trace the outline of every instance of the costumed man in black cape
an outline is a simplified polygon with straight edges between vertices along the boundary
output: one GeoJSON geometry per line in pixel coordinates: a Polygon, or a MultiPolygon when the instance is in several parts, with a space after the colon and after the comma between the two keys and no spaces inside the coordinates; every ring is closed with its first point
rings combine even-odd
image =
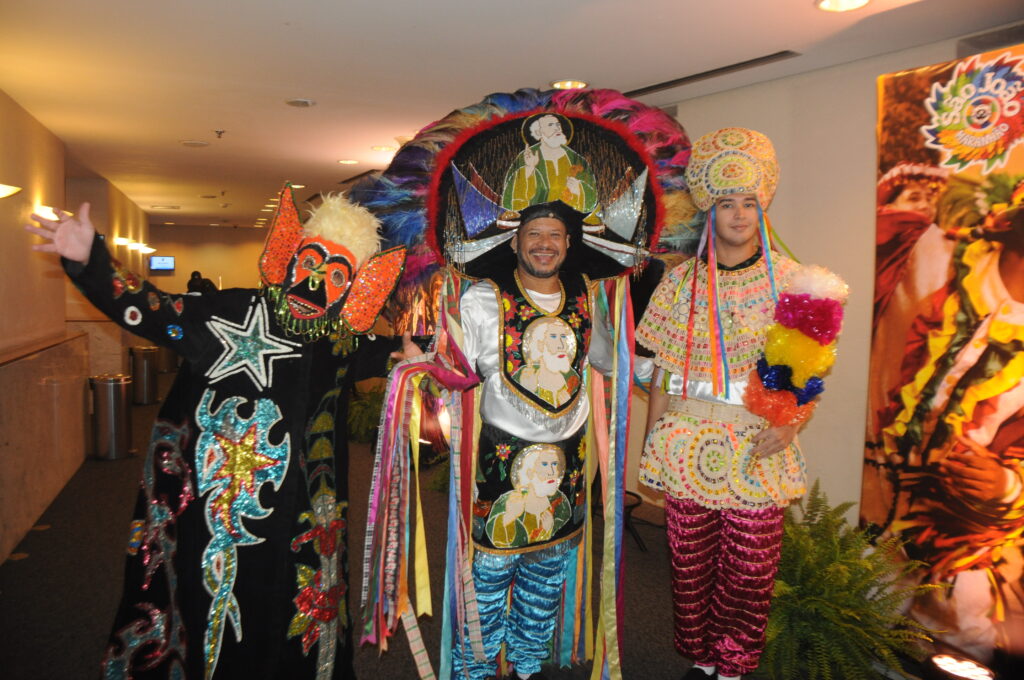
{"type": "Polygon", "coordinates": [[[286,186],[260,262],[262,289],[233,289],[186,296],[167,294],[123,268],[111,255],[89,219],[89,204],[83,204],[76,217],[62,212],[55,221],[32,215],[39,226],[25,227],[48,241],[34,249],[60,254],[68,276],[96,307],[129,331],[176,351],[186,360],[157,417],[146,457],[128,549],[124,592],[103,663],[104,678],[349,678],[353,676],[348,600],[346,541],[347,483],[347,394],[359,371],[382,368],[388,349],[364,340],[402,272],[405,256],[403,247],[380,252],[379,222],[367,211],[338,196],[328,196],[303,226],[286,186]]]}

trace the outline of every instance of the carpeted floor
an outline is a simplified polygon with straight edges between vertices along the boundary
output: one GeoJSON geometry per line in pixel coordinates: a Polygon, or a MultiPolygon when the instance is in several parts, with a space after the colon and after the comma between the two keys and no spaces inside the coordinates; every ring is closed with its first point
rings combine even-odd
{"type": "MultiPolygon", "coordinates": [[[[114,461],[87,460],[14,553],[20,557],[0,564],[0,676],[6,680],[72,680],[96,678],[121,588],[124,545],[139,478],[140,456],[114,461]]],[[[625,538],[626,580],[622,664],[625,679],[678,680],[686,666],[672,648],[667,548],[658,510],[644,507],[636,515],[655,523],[637,522],[637,528],[649,551],[641,552],[632,537],[625,538]]],[[[357,611],[367,496],[373,457],[367,445],[353,444],[350,453],[350,558],[353,611],[357,611]]],[[[415,671],[404,635],[400,633],[384,656],[369,647],[357,651],[355,665],[358,678],[415,679],[415,671]]],[[[445,494],[430,488],[433,469],[422,471],[433,596],[440,598],[443,569],[445,494]]],[[[133,406],[133,438],[139,451],[144,452],[157,406],[133,406]]],[[[424,638],[436,669],[440,622],[439,600],[436,617],[421,619],[424,638]]],[[[570,669],[544,668],[551,680],[582,680],[590,677],[590,665],[570,669]]],[[[173,375],[160,375],[163,395],[173,375]]]]}

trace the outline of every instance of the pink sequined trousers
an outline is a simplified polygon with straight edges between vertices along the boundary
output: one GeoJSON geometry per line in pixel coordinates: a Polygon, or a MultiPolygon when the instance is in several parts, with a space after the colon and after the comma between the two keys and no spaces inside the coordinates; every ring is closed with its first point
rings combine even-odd
{"type": "Polygon", "coordinates": [[[774,506],[751,510],[712,510],[692,501],[666,496],[666,524],[671,553],[675,633],[674,642],[678,652],[696,663],[716,666],[720,675],[740,675],[752,672],[757,667],[764,642],[764,634],[781,549],[783,508],[774,506]]]}

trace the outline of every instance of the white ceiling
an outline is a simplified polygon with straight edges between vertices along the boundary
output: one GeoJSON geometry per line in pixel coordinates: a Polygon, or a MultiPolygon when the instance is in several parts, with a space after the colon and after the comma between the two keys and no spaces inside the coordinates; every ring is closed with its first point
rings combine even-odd
{"type": "Polygon", "coordinates": [[[386,165],[391,154],[371,151],[373,145],[396,145],[395,140],[491,92],[547,86],[554,79],[578,77],[596,86],[629,91],[785,50],[799,52],[800,57],[641,97],[648,104],[663,105],[700,95],[993,28],[1024,19],[1023,0],[874,0],[866,8],[845,14],[822,13],[808,0],[519,0],[500,3],[490,0],[1,0],[0,5],[0,88],[67,144],[70,175],[90,170],[108,179],[150,215],[151,223],[252,225],[266,202],[285,180],[307,184],[307,194],[338,188],[338,181],[386,165]],[[302,97],[318,102],[304,110],[285,105],[285,100],[302,97]],[[180,140],[207,140],[206,148],[185,148],[180,140]],[[338,165],[341,158],[357,159],[358,165],[338,165]],[[162,205],[181,206],[178,210],[153,209],[162,205]]]}

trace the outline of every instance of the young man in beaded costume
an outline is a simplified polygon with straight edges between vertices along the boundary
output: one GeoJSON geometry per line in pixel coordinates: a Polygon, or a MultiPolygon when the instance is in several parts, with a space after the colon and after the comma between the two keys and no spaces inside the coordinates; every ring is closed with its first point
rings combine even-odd
{"type": "Polygon", "coordinates": [[[764,213],[775,192],[779,168],[769,139],[752,130],[727,127],[696,140],[687,175],[695,204],[708,215],[698,254],[669,272],[654,293],[635,336],[655,354],[645,448],[640,462],[640,482],[666,492],[666,521],[671,554],[676,649],[695,664],[683,678],[731,680],[754,670],[758,665],[781,544],[784,506],[805,492],[805,469],[794,435],[811,412],[826,364],[830,364],[845,286],[823,270],[807,276],[796,262],[772,252],[764,213]],[[821,338],[800,325],[800,312],[815,311],[832,332],[821,338]],[[797,305],[785,316],[780,298],[797,305]],[[808,283],[818,278],[826,289],[808,283]]]}
{"type": "Polygon", "coordinates": [[[303,226],[286,186],[260,262],[263,288],[218,290],[190,295],[167,294],[123,268],[111,255],[89,219],[89,204],[82,204],[76,217],[62,212],[56,221],[33,215],[39,226],[26,228],[49,241],[34,248],[58,254],[70,279],[97,308],[131,332],[178,352],[185,360],[154,424],[129,541],[123,594],[103,663],[104,678],[318,678],[351,678],[353,648],[348,606],[347,531],[347,391],[360,374],[383,370],[389,346],[359,340],[372,326],[401,273],[405,257],[404,247],[380,253],[379,220],[340,196],[328,196],[303,226]]]}

